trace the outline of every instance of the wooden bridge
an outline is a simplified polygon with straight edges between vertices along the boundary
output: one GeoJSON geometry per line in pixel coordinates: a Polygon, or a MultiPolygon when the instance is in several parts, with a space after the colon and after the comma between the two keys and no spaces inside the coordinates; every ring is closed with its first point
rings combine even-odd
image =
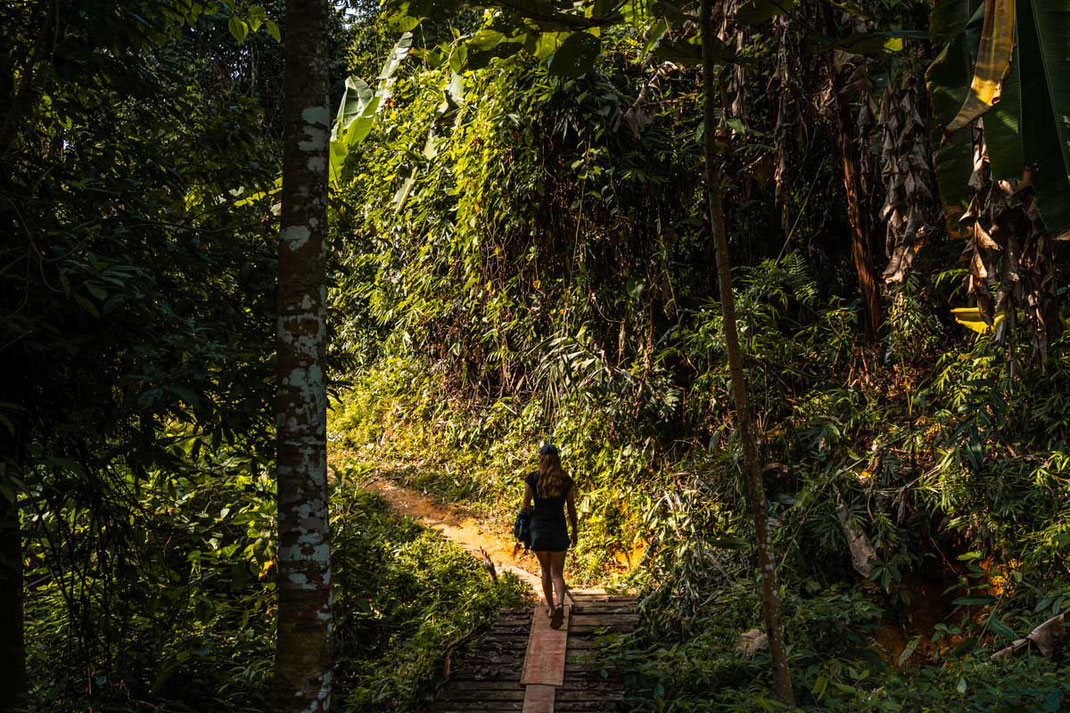
{"type": "Polygon", "coordinates": [[[573,605],[566,609],[566,624],[559,630],[552,630],[541,606],[535,610],[513,610],[502,612],[494,626],[456,664],[447,682],[429,707],[431,713],[513,712],[524,713],[614,713],[623,699],[623,688],[619,676],[600,662],[597,637],[599,633],[629,631],[636,622],[633,597],[607,594],[596,590],[572,590],[569,595],[573,605]]]}

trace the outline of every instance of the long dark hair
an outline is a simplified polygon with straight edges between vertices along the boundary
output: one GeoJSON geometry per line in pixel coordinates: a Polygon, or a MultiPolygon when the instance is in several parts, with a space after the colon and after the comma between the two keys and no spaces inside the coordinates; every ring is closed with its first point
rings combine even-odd
{"type": "Polygon", "coordinates": [[[556,497],[562,495],[567,477],[562,467],[557,453],[540,454],[539,468],[537,482],[539,496],[544,498],[549,497],[556,497]]]}

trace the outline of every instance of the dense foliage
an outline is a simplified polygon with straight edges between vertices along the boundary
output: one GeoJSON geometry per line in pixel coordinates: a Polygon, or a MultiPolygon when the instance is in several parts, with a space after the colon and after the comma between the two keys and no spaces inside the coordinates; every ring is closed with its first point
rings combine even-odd
{"type": "MultiPolygon", "coordinates": [[[[699,181],[700,132],[696,73],[644,54],[644,33],[627,27],[604,32],[599,69],[578,78],[559,77],[520,53],[463,76],[423,55],[395,85],[394,102],[340,187],[339,238],[346,279],[337,286],[336,309],[349,317],[343,337],[359,364],[335,415],[336,429],[354,459],[449,501],[461,502],[506,524],[539,440],[559,442],[581,489],[582,534],[574,578],[633,585],[645,592],[643,633],[620,644],[620,666],[633,674],[637,710],[767,710],[776,706],[766,688],[768,659],[734,650],[742,631],[761,625],[726,367],[699,181]]],[[[765,88],[791,86],[819,93],[829,80],[822,57],[788,34],[775,43],[761,33],[739,40],[751,63],[733,77],[735,121],[725,196],[731,246],[741,261],[736,294],[753,404],[760,421],[770,522],[782,563],[794,679],[803,707],[834,710],[1019,710],[1057,710],[1067,696],[1065,664],[1030,655],[1003,668],[988,665],[987,656],[1066,608],[1070,380],[1062,338],[1055,338],[1046,364],[1018,341],[973,334],[950,311],[969,304],[956,245],[933,220],[883,294],[880,342],[867,344],[852,263],[836,133],[845,129],[864,175],[867,229],[884,232],[882,204],[908,213],[925,205],[902,193],[889,198],[889,154],[927,151],[868,132],[891,117],[929,109],[914,89],[929,57],[922,45],[855,61],[856,81],[848,97],[860,125],[839,128],[817,100],[789,125],[765,88]],[[856,572],[847,539],[861,535],[874,550],[866,572],[856,572]],[[788,45],[796,74],[774,75],[788,45]],[[776,163],[785,153],[791,180],[773,180],[776,163]]],[[[885,3],[882,21],[901,28],[924,27],[926,16],[910,3],[885,3]]],[[[888,258],[903,259],[889,226],[888,258]]]]}
{"type": "MultiPolygon", "coordinates": [[[[6,82],[18,100],[5,109],[0,217],[8,237],[0,251],[0,341],[9,375],[0,398],[4,497],[20,499],[26,640],[32,710],[266,710],[272,664],[275,536],[272,434],[275,223],[269,204],[239,200],[273,184],[278,167],[282,50],[277,41],[280,8],[154,3],[81,3],[78,7],[21,1],[1,9],[6,82]]],[[[488,616],[510,590],[491,588],[485,574],[448,546],[389,515],[381,503],[344,491],[335,500],[339,549],[335,568],[354,610],[339,625],[348,638],[339,651],[349,709],[365,707],[379,691],[367,691],[364,676],[378,676],[392,688],[386,698],[400,706],[412,704],[440,671],[434,653],[488,616]],[[411,636],[427,649],[414,657],[391,643],[411,636]],[[468,604],[437,598],[436,589],[468,604]]],[[[335,69],[343,69],[352,31],[340,7],[330,39],[335,69]]]]}
{"type": "MultiPolygon", "coordinates": [[[[669,3],[560,7],[540,26],[515,8],[364,2],[334,5],[329,36],[332,105],[351,98],[362,132],[332,177],[329,314],[335,468],[330,501],[334,564],[337,706],[343,711],[415,710],[443,676],[450,657],[504,606],[521,602],[522,586],[509,576],[495,584],[470,557],[358,489],[366,476],[389,477],[477,513],[506,532],[539,441],[556,441],[578,483],[582,534],[567,574],[572,582],[634,588],[641,596],[642,628],[608,642],[635,711],[774,710],[767,653],[740,650],[741,634],[760,625],[760,604],[702,180],[704,126],[694,18],[669,3]]],[[[940,0],[931,25],[926,1],[722,3],[718,148],[746,375],[757,426],[795,690],[806,711],[1055,711],[1070,704],[1068,659],[1027,650],[996,665],[987,658],[1070,605],[1070,351],[1065,333],[1065,244],[1057,240],[1063,124],[1048,121],[1066,99],[1050,49],[1069,15],[1054,4],[1023,0],[991,22],[1020,21],[1003,104],[944,138],[965,97],[982,38],[998,34],[978,1],[940,0]],[[1048,167],[1035,185],[1021,167],[1048,167]]],[[[273,336],[282,92],[282,4],[16,0],[0,7],[0,227],[0,349],[7,372],[0,398],[0,628],[24,620],[30,710],[268,711],[276,606],[273,336]]]]}

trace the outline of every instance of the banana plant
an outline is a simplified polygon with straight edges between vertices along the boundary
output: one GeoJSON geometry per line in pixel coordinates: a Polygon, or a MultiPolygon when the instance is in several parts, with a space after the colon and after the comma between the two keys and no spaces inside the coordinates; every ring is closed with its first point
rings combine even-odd
{"type": "Polygon", "coordinates": [[[926,74],[936,123],[933,144],[938,183],[948,216],[950,233],[960,233],[955,223],[966,211],[971,200],[970,180],[975,168],[972,128],[980,117],[992,179],[1017,183],[1019,190],[1031,185],[1044,226],[1050,234],[1058,236],[1070,232],[1070,124],[1070,4],[1056,0],[938,0],[931,16],[931,32],[944,46],[926,74]]]}
{"type": "Polygon", "coordinates": [[[335,185],[341,179],[346,160],[351,150],[368,136],[380,111],[390,98],[394,74],[411,51],[412,33],[407,31],[402,34],[392,50],[376,79],[378,85],[374,90],[369,83],[354,75],[346,79],[344,91],[330,138],[329,165],[330,182],[335,185]]]}

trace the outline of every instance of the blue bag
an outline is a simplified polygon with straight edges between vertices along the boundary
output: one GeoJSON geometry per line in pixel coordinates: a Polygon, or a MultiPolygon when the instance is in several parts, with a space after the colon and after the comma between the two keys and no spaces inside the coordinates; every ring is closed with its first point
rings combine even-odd
{"type": "Polygon", "coordinates": [[[530,514],[521,508],[514,523],[513,534],[516,540],[524,545],[525,549],[529,549],[531,540],[530,525],[530,514]]]}

